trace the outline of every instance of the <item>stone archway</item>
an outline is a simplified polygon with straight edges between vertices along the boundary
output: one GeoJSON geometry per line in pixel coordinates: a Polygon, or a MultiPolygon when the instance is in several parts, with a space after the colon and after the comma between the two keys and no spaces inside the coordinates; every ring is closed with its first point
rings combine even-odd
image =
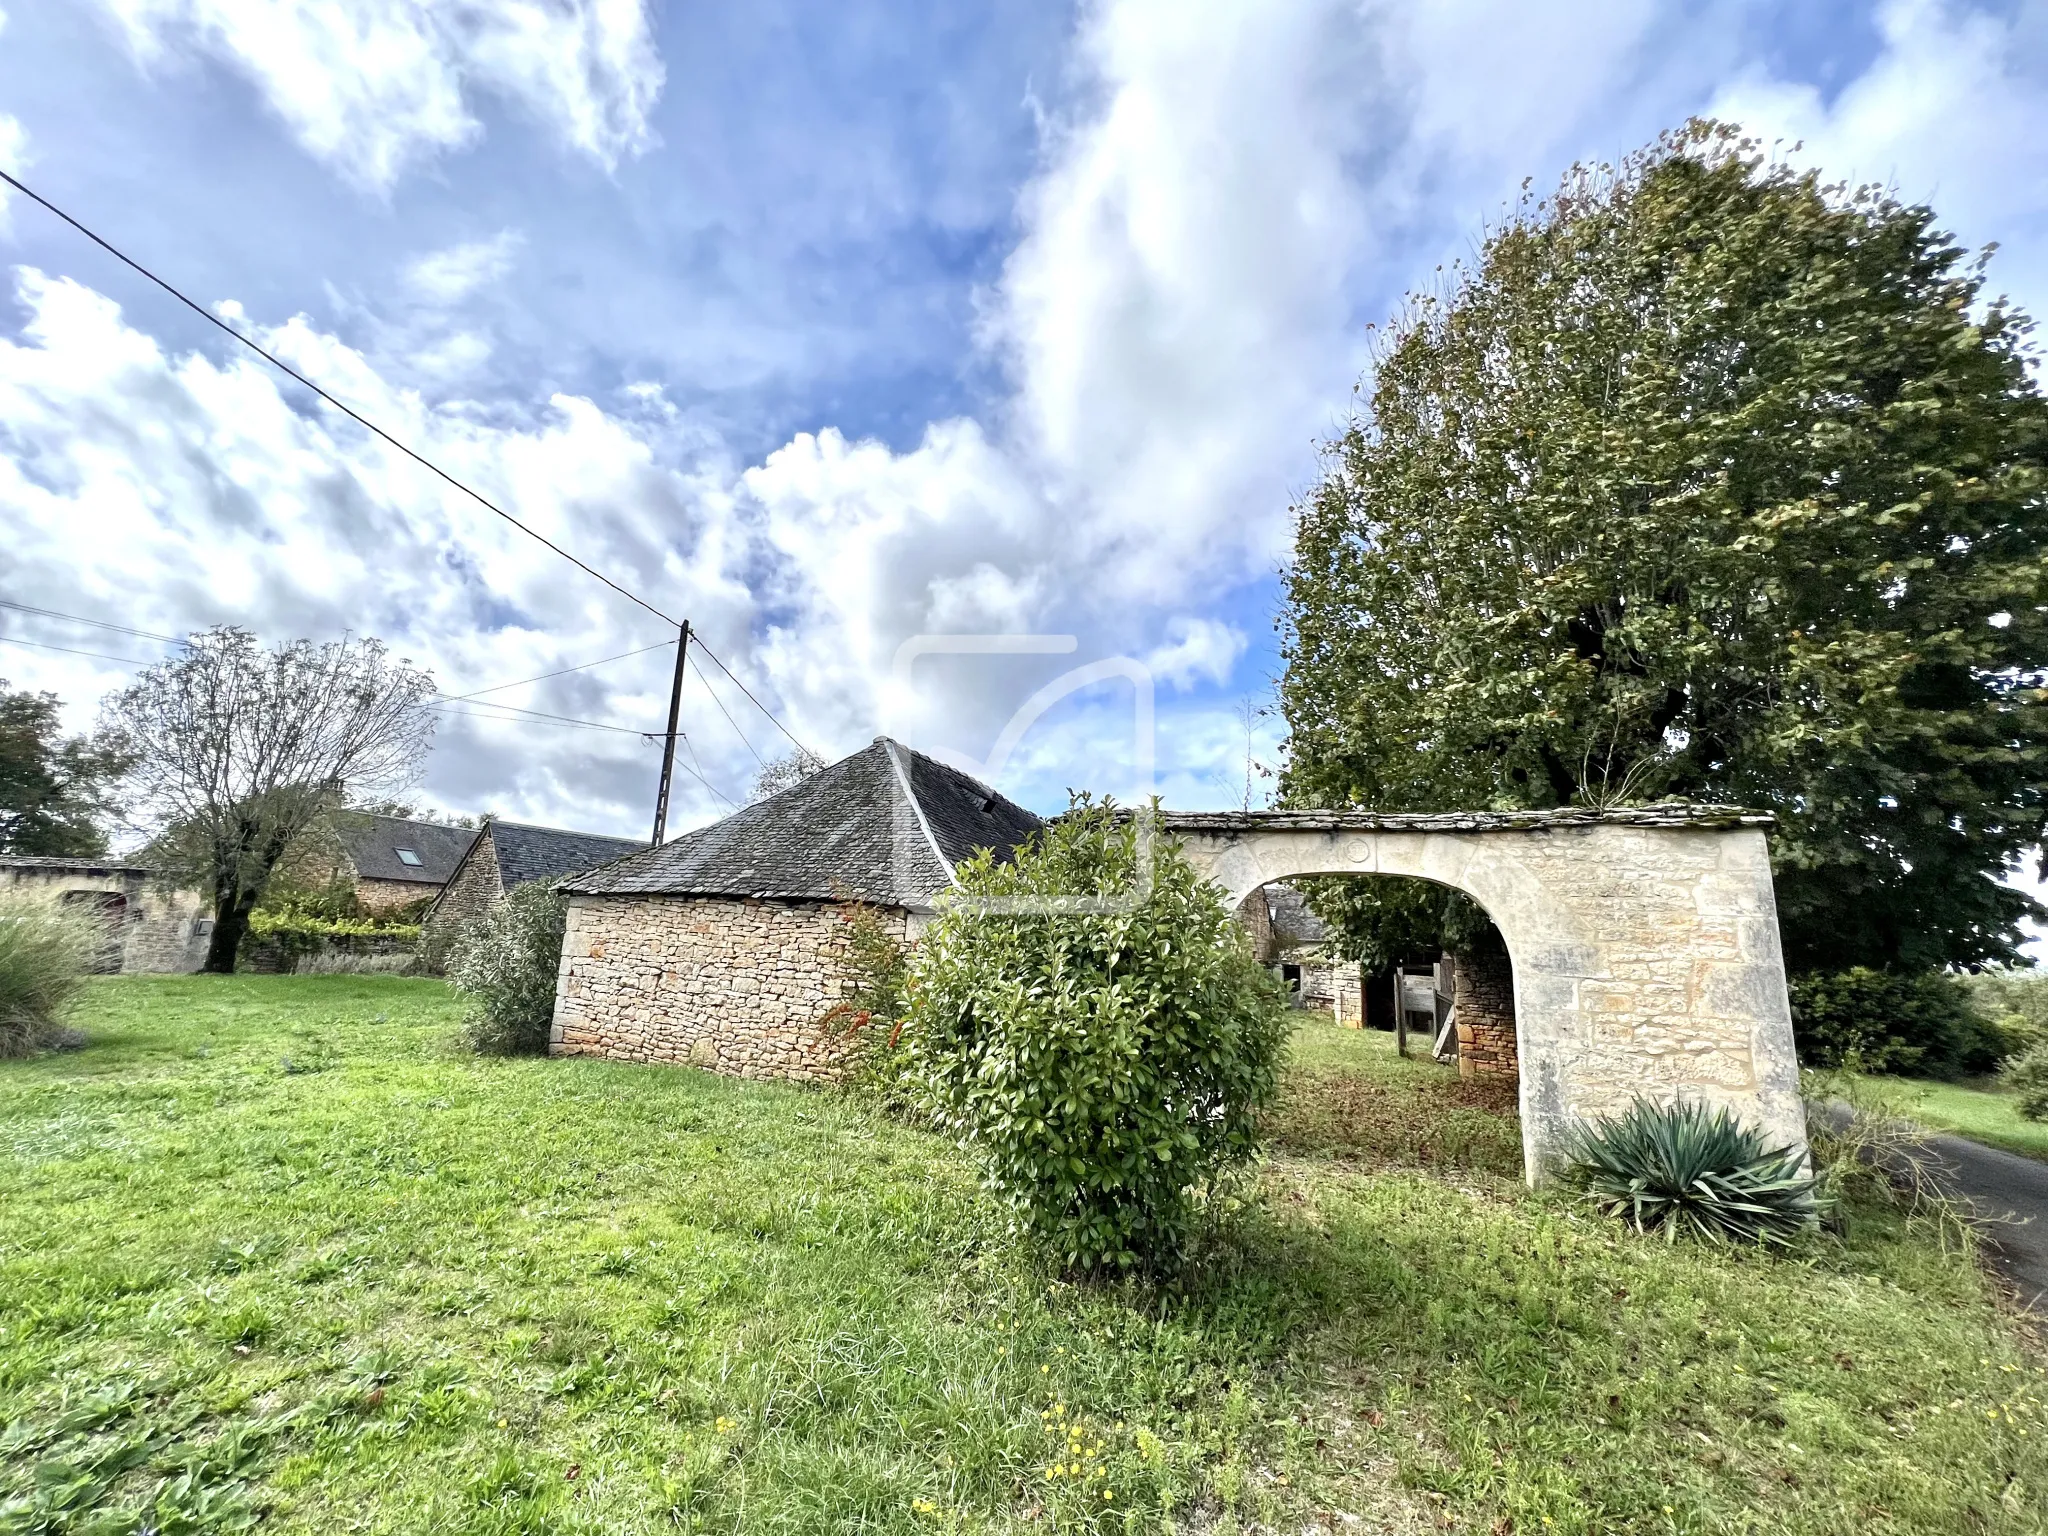
{"type": "Polygon", "coordinates": [[[1619,1113],[1641,1094],[1667,1100],[1681,1095],[1729,1107],[1779,1144],[1805,1150],[1805,1126],[1764,829],[1771,818],[1727,809],[1662,807],[1629,810],[1414,815],[1338,812],[1161,813],[1158,826],[1179,840],[1196,868],[1223,888],[1233,909],[1259,885],[1299,876],[1377,874],[1419,877],[1463,891],[1485,908],[1509,945],[1520,1044],[1520,1100],[1526,1172],[1533,1183],[1556,1161],[1573,1125],[1619,1113]]]}

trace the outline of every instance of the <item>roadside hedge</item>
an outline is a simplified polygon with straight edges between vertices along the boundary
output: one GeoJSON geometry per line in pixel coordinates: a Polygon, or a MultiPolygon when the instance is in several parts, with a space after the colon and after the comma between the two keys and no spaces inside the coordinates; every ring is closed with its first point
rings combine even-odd
{"type": "Polygon", "coordinates": [[[2017,1045],[1975,1006],[1972,996],[1958,978],[1935,972],[1889,972],[1858,967],[1846,971],[1805,973],[1789,979],[1794,1031],[1801,1064],[1811,1068],[1851,1067],[1870,1072],[1941,1077],[1991,1072],[2017,1045]]]}

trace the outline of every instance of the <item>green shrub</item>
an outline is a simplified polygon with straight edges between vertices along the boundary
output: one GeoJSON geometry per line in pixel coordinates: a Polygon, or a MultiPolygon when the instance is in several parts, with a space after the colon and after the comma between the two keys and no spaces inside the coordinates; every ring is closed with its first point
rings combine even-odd
{"type": "Polygon", "coordinates": [[[2007,1061],[2000,1072],[2001,1083],[2015,1093],[2018,1111],[2024,1118],[2037,1121],[2048,1120],[2048,1041],[2043,1041],[2007,1061]]]}
{"type": "Polygon", "coordinates": [[[1620,1217],[1641,1233],[1661,1231],[1672,1241],[1681,1231],[1716,1242],[1786,1243],[1816,1224],[1819,1213],[1812,1177],[1804,1171],[1799,1153],[1786,1148],[1770,1149],[1759,1131],[1736,1120],[1726,1107],[1710,1111],[1698,1102],[1663,1104],[1640,1098],[1624,1116],[1580,1130],[1571,1140],[1572,1177],[1604,1212],[1620,1217]]]}
{"type": "Polygon", "coordinates": [[[566,921],[567,900],[542,881],[515,887],[483,917],[466,926],[448,966],[448,980],[471,1000],[465,1035],[473,1049],[488,1054],[543,1053],[547,1047],[566,921]]]}
{"type": "Polygon", "coordinates": [[[1980,1015],[1989,1021],[2003,1056],[2017,1057],[2048,1037],[2048,971],[1996,968],[1959,978],[1980,1015]]]}
{"type": "Polygon", "coordinates": [[[906,1049],[925,1107],[980,1158],[988,1187],[1007,1204],[1017,1232],[1053,1263],[1080,1273],[1168,1273],[1185,1258],[1209,1198],[1256,1150],[1261,1113],[1275,1094],[1287,1022],[1277,986],[1257,963],[1217,889],[1199,878],[1176,845],[1157,847],[1149,893],[1131,910],[1114,909],[1139,875],[1136,825],[1084,798],[1007,864],[982,854],[960,867],[960,887],[922,938],[911,981],[906,1049]],[[1096,899],[1104,910],[1082,910],[1075,899],[1096,899]]]}
{"type": "Polygon", "coordinates": [[[901,1042],[908,1015],[909,959],[902,942],[879,910],[859,900],[841,899],[838,912],[847,929],[840,966],[843,996],[817,1020],[821,1031],[838,1041],[842,1052],[840,1081],[844,1087],[871,1095],[892,1109],[909,1108],[905,1077],[908,1053],[901,1042]]]}
{"type": "Polygon", "coordinates": [[[1847,1066],[1868,1072],[1952,1076],[1993,1070],[2006,1049],[2003,1035],[1974,1007],[1970,993],[1957,978],[1933,972],[1899,973],[1856,968],[1840,972],[1809,973],[1792,978],[1790,988],[1795,1038],[1802,1066],[1825,1069],[1847,1066]]]}
{"type": "Polygon", "coordinates": [[[253,944],[276,951],[288,971],[297,969],[300,962],[325,953],[368,954],[373,940],[416,946],[420,937],[420,926],[383,917],[329,917],[294,906],[275,909],[257,909],[250,914],[248,936],[253,944]]]}
{"type": "Polygon", "coordinates": [[[102,937],[96,923],[51,904],[14,898],[0,902],[0,1058],[29,1055],[53,1039],[67,1010],[84,983],[85,970],[102,937]]]}

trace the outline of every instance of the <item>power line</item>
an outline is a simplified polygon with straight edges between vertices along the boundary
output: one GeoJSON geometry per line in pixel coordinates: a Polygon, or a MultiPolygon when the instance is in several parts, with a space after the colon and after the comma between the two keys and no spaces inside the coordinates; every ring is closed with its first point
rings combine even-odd
{"type": "Polygon", "coordinates": [[[0,636],[0,644],[23,646],[112,661],[143,667],[154,666],[154,662],[44,643],[4,636],[0,636]]]}
{"type": "Polygon", "coordinates": [[[211,324],[245,346],[354,421],[502,519],[645,610],[675,627],[679,622],[538,532],[376,425],[217,316],[4,170],[0,170],[0,179],[41,206],[211,324]]]}
{"type": "Polygon", "coordinates": [[[636,736],[644,736],[648,734],[600,723],[560,718],[521,719],[500,715],[484,714],[451,709],[439,704],[428,704],[419,706],[429,712],[451,717],[518,725],[554,725],[566,728],[579,728],[621,732],[636,736]]]}
{"type": "MultiPolygon", "coordinates": [[[[545,721],[579,726],[652,739],[657,734],[608,723],[590,721],[486,701],[479,701],[477,708],[503,710],[539,721],[545,721]]],[[[504,716],[470,714],[469,718],[506,720],[504,716]]],[[[445,696],[435,695],[437,705],[453,702],[445,696]]],[[[523,721],[507,721],[507,723],[526,723],[523,721]]]]}
{"type": "Polygon", "coordinates": [[[539,676],[480,689],[468,694],[442,697],[449,699],[462,700],[475,699],[484,694],[505,690],[592,668],[675,644],[675,640],[665,640],[642,648],[602,659],[565,668],[539,676]]]}
{"type": "Polygon", "coordinates": [[[765,761],[724,705],[699,667],[692,669],[721,713],[727,720],[759,765],[765,768],[765,761]]]}
{"type": "Polygon", "coordinates": [[[158,634],[85,617],[32,606],[7,600],[0,600],[0,607],[34,615],[68,621],[169,644],[184,644],[183,638],[158,634]]]}
{"type": "Polygon", "coordinates": [[[726,665],[716,654],[700,643],[698,648],[711,658],[720,669],[777,728],[806,756],[814,758],[818,755],[796,738],[772,711],[768,709],[726,665]]]}

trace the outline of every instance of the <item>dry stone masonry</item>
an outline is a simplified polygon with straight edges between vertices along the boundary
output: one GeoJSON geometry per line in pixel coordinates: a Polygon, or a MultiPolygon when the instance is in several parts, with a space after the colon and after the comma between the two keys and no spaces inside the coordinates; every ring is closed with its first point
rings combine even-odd
{"type": "Polygon", "coordinates": [[[1319,873],[1417,876],[1464,891],[1483,906],[1503,935],[1512,958],[1525,1164],[1532,1180],[1557,1160],[1574,1125],[1621,1113],[1639,1096],[1694,1099],[1729,1107],[1780,1144],[1804,1150],[1805,1131],[1764,827],[1768,818],[1712,808],[1656,807],[1625,811],[1428,815],[1310,812],[1190,813],[1163,816],[1165,830],[1180,837],[1199,869],[1223,886],[1233,905],[1263,883],[1319,873]]]}
{"type": "MultiPolygon", "coordinates": [[[[702,897],[575,896],[571,897],[550,1052],[634,1061],[687,1063],[741,1078],[822,1082],[836,1074],[839,1051],[819,1020],[842,997],[847,928],[838,908],[828,903],[702,897]]],[[[882,910],[899,939],[908,939],[908,914],[899,908],[882,910]]]]}

